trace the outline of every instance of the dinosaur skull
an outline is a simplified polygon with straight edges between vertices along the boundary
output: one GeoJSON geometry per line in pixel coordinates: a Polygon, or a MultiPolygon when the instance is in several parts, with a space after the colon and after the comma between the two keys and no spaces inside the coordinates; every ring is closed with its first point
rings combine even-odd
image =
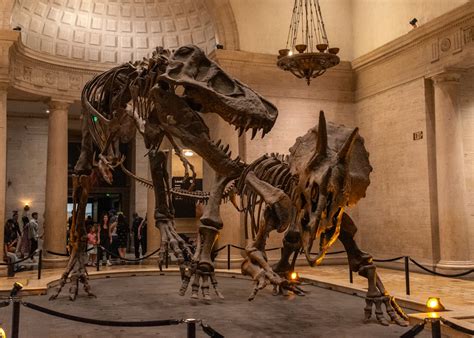
{"type": "Polygon", "coordinates": [[[202,113],[216,113],[227,122],[233,125],[242,132],[253,128],[253,137],[258,130],[262,129],[262,138],[273,126],[278,115],[277,108],[244,84],[230,77],[214,62],[207,57],[202,50],[192,44],[178,48],[171,56],[165,73],[159,76],[158,80],[167,83],[172,86],[184,86],[184,97],[192,108],[202,113]]]}
{"type": "Polygon", "coordinates": [[[303,247],[307,260],[311,265],[320,264],[330,246],[336,241],[339,235],[341,222],[345,207],[355,204],[359,199],[365,196],[365,192],[370,182],[368,178],[372,169],[368,161],[368,155],[363,144],[363,140],[358,134],[358,128],[352,130],[348,128],[331,124],[326,124],[324,113],[320,112],[318,128],[313,128],[304,136],[298,139],[296,143],[290,150],[290,166],[293,173],[298,173],[299,180],[297,189],[298,193],[297,206],[300,211],[297,217],[297,222],[301,225],[303,247]],[[310,254],[315,238],[320,238],[319,254],[314,259],[310,254]]]}

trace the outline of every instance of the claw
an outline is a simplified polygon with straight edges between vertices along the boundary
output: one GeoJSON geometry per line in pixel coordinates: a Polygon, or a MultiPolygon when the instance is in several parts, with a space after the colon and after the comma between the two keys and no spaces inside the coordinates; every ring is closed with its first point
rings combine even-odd
{"type": "Polygon", "coordinates": [[[386,318],[383,313],[382,304],[384,304],[387,313],[390,318],[391,322],[404,327],[408,326],[408,322],[403,319],[407,317],[406,315],[396,302],[394,297],[388,295],[384,295],[375,297],[366,297],[366,306],[364,309],[365,316],[364,317],[364,323],[369,322],[372,314],[372,307],[375,306],[375,315],[377,320],[380,324],[387,327],[390,323],[386,318]],[[398,311],[405,316],[399,316],[398,311]]]}

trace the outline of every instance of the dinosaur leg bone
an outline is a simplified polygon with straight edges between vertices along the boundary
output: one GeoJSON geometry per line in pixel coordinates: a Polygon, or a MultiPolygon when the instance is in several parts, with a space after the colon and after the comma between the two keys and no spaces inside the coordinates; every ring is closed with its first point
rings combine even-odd
{"type": "Polygon", "coordinates": [[[364,310],[365,316],[364,321],[368,322],[372,314],[372,307],[375,306],[375,313],[377,321],[383,325],[390,325],[383,313],[382,305],[384,305],[387,313],[391,321],[401,326],[406,326],[409,324],[404,320],[408,319],[406,315],[398,305],[393,297],[389,295],[384,286],[376,271],[376,267],[372,259],[371,255],[360,250],[354,240],[354,236],[357,230],[352,220],[348,215],[344,213],[342,219],[341,232],[339,238],[343,244],[347,252],[349,264],[352,271],[357,272],[368,280],[368,291],[366,297],[366,306],[364,310]]]}
{"type": "Polygon", "coordinates": [[[70,299],[75,300],[77,296],[79,282],[84,283],[84,288],[89,296],[94,296],[90,290],[88,282],[87,272],[85,266],[87,262],[87,256],[85,252],[87,245],[87,235],[85,225],[85,209],[87,204],[88,194],[91,188],[91,177],[84,175],[78,176],[73,174],[73,194],[74,204],[72,221],[72,225],[70,231],[70,257],[65,270],[60,280],[59,285],[56,291],[50,298],[50,300],[55,300],[66,283],[70,275],[72,285],[70,289],[70,299]]]}
{"type": "Polygon", "coordinates": [[[166,155],[163,151],[151,150],[149,153],[149,158],[152,178],[154,187],[155,197],[155,214],[154,214],[156,225],[160,230],[161,237],[160,256],[160,265],[164,260],[170,248],[178,260],[179,267],[183,270],[184,259],[183,250],[189,250],[185,244],[184,240],[179,235],[176,231],[173,219],[173,213],[171,203],[171,199],[168,192],[169,190],[167,185],[168,175],[166,168],[166,155]]]}
{"type": "Polygon", "coordinates": [[[264,225],[259,227],[256,238],[246,249],[247,257],[242,265],[242,274],[249,275],[254,279],[254,289],[248,300],[253,300],[259,290],[263,288],[270,283],[279,286],[283,286],[287,281],[274,272],[268,262],[265,252],[266,240],[270,232],[274,230],[281,232],[287,229],[293,217],[293,209],[290,198],[280,189],[274,187],[265,181],[258,179],[253,172],[249,172],[246,177],[246,185],[263,199],[267,206],[264,212],[264,225]]]}

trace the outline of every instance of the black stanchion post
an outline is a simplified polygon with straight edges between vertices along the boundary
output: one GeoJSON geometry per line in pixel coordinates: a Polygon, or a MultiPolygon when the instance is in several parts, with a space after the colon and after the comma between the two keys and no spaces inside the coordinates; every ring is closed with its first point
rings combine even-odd
{"type": "Polygon", "coordinates": [[[38,280],[41,279],[42,265],[42,252],[43,254],[42,248],[40,251],[39,249],[38,264],[38,274],[37,278],[38,280]]]}
{"type": "Polygon", "coordinates": [[[231,249],[230,251],[231,247],[229,243],[227,246],[227,269],[230,270],[230,253],[231,249]]]}
{"type": "Polygon", "coordinates": [[[432,334],[432,338],[441,338],[441,327],[439,318],[431,321],[432,334]]]}
{"type": "Polygon", "coordinates": [[[186,319],[185,321],[187,324],[187,338],[195,338],[196,336],[196,319],[190,318],[191,319],[186,319]]]}
{"type": "Polygon", "coordinates": [[[405,272],[406,290],[406,295],[410,295],[410,287],[409,264],[409,257],[407,256],[404,257],[405,263],[405,272]]]}
{"type": "Polygon", "coordinates": [[[16,282],[15,282],[11,290],[10,295],[11,299],[13,303],[12,320],[12,329],[11,338],[18,338],[19,336],[19,332],[20,310],[20,300],[18,297],[18,293],[23,287],[22,283],[16,282]]]}
{"type": "Polygon", "coordinates": [[[353,273],[350,266],[349,267],[349,280],[352,285],[353,282],[353,273]]]}
{"type": "Polygon", "coordinates": [[[102,251],[99,245],[96,245],[96,271],[100,271],[100,264],[102,257],[102,251]]]}
{"type": "Polygon", "coordinates": [[[7,276],[9,277],[13,277],[15,276],[14,265],[12,260],[10,259],[8,259],[7,262],[8,262],[7,269],[7,276]]]}
{"type": "Polygon", "coordinates": [[[165,260],[165,267],[168,268],[169,262],[169,254],[168,249],[167,247],[165,254],[166,255],[165,260]]]}
{"type": "Polygon", "coordinates": [[[12,322],[12,330],[11,337],[14,338],[18,338],[19,336],[19,331],[20,311],[20,304],[19,300],[14,300],[13,303],[12,322]]]}

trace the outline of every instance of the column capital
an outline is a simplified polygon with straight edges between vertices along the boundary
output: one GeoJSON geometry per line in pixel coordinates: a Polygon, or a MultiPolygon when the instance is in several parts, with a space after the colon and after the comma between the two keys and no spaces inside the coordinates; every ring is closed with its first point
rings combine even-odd
{"type": "Polygon", "coordinates": [[[451,83],[458,84],[460,81],[462,71],[446,71],[435,75],[431,78],[434,84],[437,85],[441,83],[451,83]]]}
{"type": "Polygon", "coordinates": [[[60,100],[54,99],[52,98],[51,100],[47,102],[48,106],[51,110],[65,110],[67,111],[72,103],[74,102],[65,100],[60,100]]]}

